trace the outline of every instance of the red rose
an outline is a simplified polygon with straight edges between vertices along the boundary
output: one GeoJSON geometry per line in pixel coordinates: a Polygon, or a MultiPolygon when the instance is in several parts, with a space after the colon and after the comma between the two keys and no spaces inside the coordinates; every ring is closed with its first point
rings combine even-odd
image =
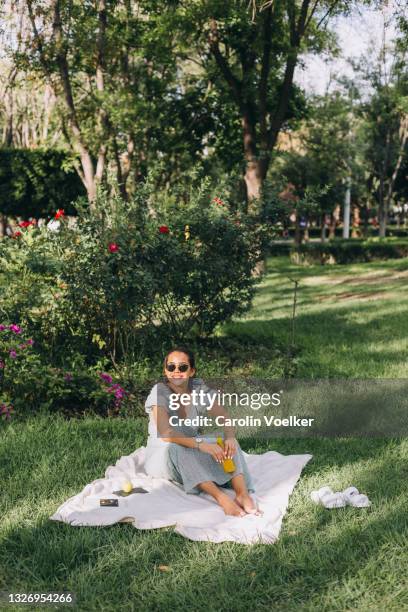
{"type": "Polygon", "coordinates": [[[31,225],[31,222],[29,221],[23,221],[18,224],[19,226],[20,227],[25,228],[31,225]]]}
{"type": "Polygon", "coordinates": [[[17,238],[21,236],[22,235],[20,231],[16,231],[12,236],[12,238],[17,238]]]}
{"type": "Polygon", "coordinates": [[[64,209],[58,209],[55,215],[55,219],[59,219],[60,217],[64,217],[65,214],[64,209]]]}
{"type": "Polygon", "coordinates": [[[163,234],[165,234],[169,233],[169,229],[168,226],[164,225],[161,225],[159,228],[159,232],[163,234]]]}
{"type": "Polygon", "coordinates": [[[109,242],[108,248],[111,253],[117,252],[119,249],[119,247],[117,243],[111,242],[110,244],[109,242]]]}
{"type": "Polygon", "coordinates": [[[225,205],[223,201],[220,198],[216,197],[212,200],[216,203],[221,206],[224,206],[225,205]]]}

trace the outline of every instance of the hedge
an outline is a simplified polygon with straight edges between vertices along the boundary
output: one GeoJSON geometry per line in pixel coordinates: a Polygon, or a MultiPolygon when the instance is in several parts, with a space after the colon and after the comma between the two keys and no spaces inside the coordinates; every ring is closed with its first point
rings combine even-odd
{"type": "MultiPolygon", "coordinates": [[[[401,227],[399,228],[395,225],[387,224],[386,237],[399,237],[403,238],[408,237],[408,228],[401,227]]],[[[378,237],[378,228],[369,225],[367,229],[367,234],[356,239],[364,240],[370,237],[378,237]]],[[[321,227],[309,227],[308,231],[310,239],[321,239],[321,227]]],[[[341,225],[335,228],[335,235],[332,239],[342,239],[343,235],[343,229],[341,225]]],[[[288,239],[294,240],[295,235],[295,231],[294,227],[288,227],[288,239]]],[[[281,227],[274,227],[278,241],[283,239],[281,227]]],[[[359,229],[362,233],[364,229],[362,224],[359,229]]],[[[327,238],[329,233],[327,229],[327,238]]],[[[351,227],[349,231],[353,231],[351,227]]]]}
{"type": "Polygon", "coordinates": [[[383,239],[373,239],[363,240],[359,239],[339,240],[335,240],[323,243],[304,243],[300,247],[291,249],[290,256],[292,261],[298,264],[304,265],[315,264],[333,264],[335,263],[344,264],[356,262],[366,262],[376,260],[382,260],[408,257],[408,240],[392,238],[385,238],[383,239]]]}
{"type": "Polygon", "coordinates": [[[86,192],[76,171],[64,169],[68,162],[67,155],[62,151],[51,149],[38,149],[34,150],[5,148],[0,150],[0,212],[8,216],[25,218],[32,217],[36,218],[52,216],[58,208],[64,209],[67,214],[75,214],[75,209],[70,203],[86,192]]]}

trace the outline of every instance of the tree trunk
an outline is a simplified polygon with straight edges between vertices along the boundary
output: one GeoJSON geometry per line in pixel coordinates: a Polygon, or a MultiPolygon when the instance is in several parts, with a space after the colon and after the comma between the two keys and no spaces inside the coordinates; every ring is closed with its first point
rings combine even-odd
{"type": "Polygon", "coordinates": [[[326,227],[325,220],[325,216],[324,213],[321,217],[321,226],[320,239],[322,243],[326,241],[326,227]]]}
{"type": "Polygon", "coordinates": [[[336,233],[336,227],[340,217],[340,205],[336,205],[336,206],[331,215],[331,221],[329,229],[329,239],[331,239],[335,238],[336,233]]]}
{"type": "Polygon", "coordinates": [[[295,233],[294,240],[295,248],[297,248],[301,245],[302,241],[302,231],[300,225],[300,217],[298,212],[296,211],[295,229],[295,233]]]}
{"type": "Polygon", "coordinates": [[[378,207],[379,231],[379,237],[386,237],[386,230],[388,217],[387,202],[384,192],[384,182],[382,177],[380,178],[379,195],[378,207]]]}
{"type": "Polygon", "coordinates": [[[358,205],[354,205],[353,208],[352,215],[353,213],[353,220],[351,237],[354,238],[358,238],[360,235],[360,222],[361,224],[360,217],[360,209],[358,205]]]}
{"type": "Polygon", "coordinates": [[[306,224],[303,233],[303,238],[305,242],[309,242],[310,238],[309,231],[309,219],[306,219],[306,224]]]}
{"type": "Polygon", "coordinates": [[[4,237],[6,235],[7,219],[6,215],[0,213],[0,237],[4,237]]]}
{"type": "Polygon", "coordinates": [[[246,187],[246,195],[249,206],[251,209],[251,201],[258,200],[260,196],[261,192],[262,184],[262,180],[258,161],[249,161],[246,166],[246,170],[245,172],[244,179],[246,187]]]}

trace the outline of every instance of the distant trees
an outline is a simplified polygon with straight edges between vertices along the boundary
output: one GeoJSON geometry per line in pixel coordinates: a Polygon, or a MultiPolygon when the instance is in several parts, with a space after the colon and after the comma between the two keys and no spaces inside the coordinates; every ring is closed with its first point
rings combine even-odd
{"type": "MultiPolygon", "coordinates": [[[[232,157],[243,170],[246,196],[251,200],[258,199],[281,128],[302,115],[305,105],[304,95],[293,81],[299,58],[306,51],[320,52],[334,42],[325,27],[329,18],[349,9],[350,2],[343,0],[280,0],[245,3],[238,0],[227,2],[197,0],[191,3],[124,0],[85,2],[77,0],[10,0],[3,11],[10,33],[9,50],[11,59],[8,96],[17,83],[17,74],[24,74],[48,94],[44,132],[48,130],[50,112],[56,107],[54,128],[73,152],[77,171],[92,203],[98,184],[114,173],[123,197],[159,157],[173,167],[167,178],[180,177],[184,169],[214,153],[227,169],[232,157]],[[221,142],[226,139],[231,143],[229,153],[221,142]]],[[[19,140],[12,134],[16,124],[10,106],[12,97],[5,105],[4,142],[8,145],[19,140]]]]}
{"type": "MultiPolygon", "coordinates": [[[[366,62],[361,72],[365,82],[371,86],[372,94],[367,102],[363,103],[361,108],[364,122],[365,144],[364,160],[368,176],[368,183],[370,191],[378,206],[379,233],[382,237],[386,235],[386,228],[391,205],[395,203],[397,194],[395,190],[400,172],[403,167],[408,151],[408,88],[407,53],[408,49],[401,39],[390,45],[385,42],[385,35],[381,47],[371,60],[366,62]]],[[[384,32],[388,24],[384,22],[384,32]]]]}
{"type": "Polygon", "coordinates": [[[258,2],[254,0],[249,5],[240,1],[224,2],[219,0],[209,2],[192,2],[187,9],[180,4],[184,18],[180,22],[192,46],[197,50],[206,79],[212,87],[219,90],[220,105],[228,104],[235,119],[235,125],[240,135],[241,156],[247,197],[250,202],[260,198],[262,186],[270,166],[272,155],[282,128],[303,114],[305,103],[302,93],[294,83],[295,70],[302,53],[306,51],[320,52],[333,42],[325,26],[329,18],[350,9],[351,3],[337,0],[274,0],[258,2]]]}
{"type": "Polygon", "coordinates": [[[99,183],[107,184],[128,199],[152,167],[157,169],[155,181],[159,190],[185,181],[192,167],[201,167],[200,173],[237,181],[235,203],[258,214],[267,181],[285,177],[294,187],[293,196],[305,204],[297,207],[297,218],[312,216],[325,226],[328,219],[331,236],[342,205],[350,199],[352,210],[363,211],[366,220],[369,208],[378,207],[380,234],[385,235],[388,213],[404,189],[408,132],[407,22],[400,18],[400,40],[388,54],[385,48],[355,72],[366,88],[343,82],[338,92],[310,99],[294,81],[296,70],[306,52],[320,53],[336,49],[335,35],[326,27],[332,17],[349,12],[353,6],[372,5],[370,0],[252,0],[248,3],[240,0],[194,0],[188,3],[177,0],[94,0],[4,0],[1,37],[5,52],[1,58],[0,95],[0,133],[3,148],[57,148],[67,153],[66,164],[74,166],[84,186],[92,208],[99,183]],[[297,132],[300,144],[299,149],[280,156],[277,145],[282,132],[297,132]]]}

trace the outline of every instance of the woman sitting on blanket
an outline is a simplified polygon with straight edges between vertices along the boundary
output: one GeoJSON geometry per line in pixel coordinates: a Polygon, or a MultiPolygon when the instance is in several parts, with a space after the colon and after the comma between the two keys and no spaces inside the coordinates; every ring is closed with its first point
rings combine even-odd
{"type": "Polygon", "coordinates": [[[248,492],[255,492],[252,483],[243,454],[236,439],[232,428],[224,426],[224,450],[217,444],[215,438],[199,436],[199,428],[184,424],[184,419],[202,415],[213,417],[220,415],[228,416],[225,410],[215,402],[210,410],[206,409],[212,404],[210,400],[199,403],[191,401],[191,392],[196,389],[194,397],[200,400],[209,396],[200,393],[201,389],[212,396],[216,392],[208,387],[201,378],[194,378],[196,370],[194,354],[186,347],[177,347],[168,352],[164,360],[164,371],[165,381],[154,385],[145,403],[145,408],[149,416],[149,434],[146,449],[146,470],[149,475],[175,481],[181,484],[186,492],[198,494],[202,491],[212,496],[227,515],[240,516],[247,514],[261,514],[248,492]],[[231,473],[225,473],[222,463],[226,458],[233,458],[236,469],[231,473]],[[219,487],[225,485],[233,488],[236,494],[235,501],[219,487]],[[176,401],[176,395],[188,394],[190,398],[187,407],[185,396],[183,403],[176,401]],[[169,417],[173,417],[170,426],[169,417]]]}

